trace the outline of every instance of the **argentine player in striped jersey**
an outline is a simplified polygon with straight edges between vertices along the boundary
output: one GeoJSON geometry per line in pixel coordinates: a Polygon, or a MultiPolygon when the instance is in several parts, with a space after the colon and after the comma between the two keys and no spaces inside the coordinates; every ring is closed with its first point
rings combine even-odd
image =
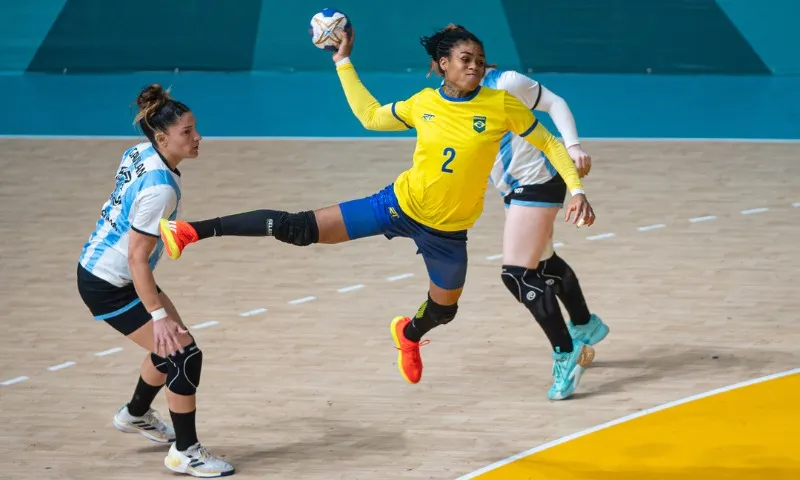
{"type": "MultiPolygon", "coordinates": [[[[566,184],[543,152],[509,131],[504,137],[490,176],[492,182],[502,196],[507,210],[504,232],[504,264],[520,265],[535,270],[537,274],[553,282],[553,289],[545,293],[555,302],[554,294],[561,300],[571,317],[566,327],[560,310],[553,310],[553,316],[537,318],[552,344],[555,359],[574,339],[591,346],[603,340],[610,330],[598,315],[590,313],[576,275],[569,265],[555,253],[553,245],[553,224],[566,194],[566,184]]],[[[490,67],[482,80],[484,86],[508,91],[529,108],[549,113],[582,177],[591,170],[591,157],[581,149],[574,118],[568,106],[563,99],[534,80],[513,70],[505,71],[490,67]]]]}
{"type": "Polygon", "coordinates": [[[153,272],[163,253],[163,246],[159,234],[159,222],[162,217],[176,218],[180,211],[181,185],[178,164],[184,159],[198,157],[200,136],[196,129],[195,117],[187,106],[173,99],[159,85],[151,85],[142,91],[137,99],[139,110],[135,120],[149,141],[137,144],[124,153],[115,175],[115,187],[103,207],[95,228],[82,250],[77,269],[77,283],[79,294],[95,319],[104,321],[147,351],[133,396],[114,416],[113,425],[122,432],[138,433],[155,442],[172,444],[164,461],[167,468],[176,472],[207,478],[233,474],[234,468],[226,462],[213,456],[198,442],[195,423],[196,390],[199,383],[203,354],[184,325],[171,300],[156,284],[153,272]],[[169,425],[150,405],[163,385],[167,385],[167,399],[173,426],[169,425]]]}

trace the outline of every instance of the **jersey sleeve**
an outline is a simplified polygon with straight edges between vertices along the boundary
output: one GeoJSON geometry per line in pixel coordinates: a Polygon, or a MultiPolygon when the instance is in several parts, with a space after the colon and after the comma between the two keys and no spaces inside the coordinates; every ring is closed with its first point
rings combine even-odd
{"type": "Polygon", "coordinates": [[[403,131],[413,128],[412,117],[410,113],[415,96],[405,101],[392,103],[382,106],[372,95],[363,84],[358,76],[352,63],[346,62],[336,67],[347,101],[354,114],[366,129],[380,131],[403,131]]]}
{"type": "Polygon", "coordinates": [[[158,185],[144,189],[138,194],[134,204],[131,222],[131,228],[135,231],[142,234],[155,237],[159,237],[159,223],[162,218],[167,218],[175,209],[177,205],[177,196],[175,191],[170,185],[158,185]]]}
{"type": "Polygon", "coordinates": [[[515,97],[506,92],[504,100],[506,123],[508,130],[522,137],[530,144],[543,152],[566,183],[572,195],[584,193],[578,172],[565,147],[540,123],[531,110],[524,105],[515,97]]]}
{"type": "Polygon", "coordinates": [[[526,76],[515,71],[504,71],[497,79],[496,89],[501,90],[506,90],[522,102],[529,109],[534,109],[538,104],[541,98],[542,92],[541,85],[536,81],[526,76]]]}

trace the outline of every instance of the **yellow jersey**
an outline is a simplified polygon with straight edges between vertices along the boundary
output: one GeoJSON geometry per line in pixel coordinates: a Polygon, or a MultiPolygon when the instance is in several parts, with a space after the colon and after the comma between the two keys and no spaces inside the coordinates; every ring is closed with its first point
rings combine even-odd
{"type": "Polygon", "coordinates": [[[484,198],[489,176],[503,136],[509,131],[521,136],[534,146],[542,150],[565,181],[572,195],[584,192],[577,170],[562,144],[537,120],[532,112],[514,96],[503,90],[480,87],[466,97],[456,98],[447,96],[442,89],[426,88],[406,100],[381,106],[361,83],[352,64],[347,62],[336,67],[349,104],[355,115],[368,130],[399,131],[412,128],[416,130],[417,138],[412,167],[399,175],[394,184],[394,190],[401,208],[406,215],[421,224],[440,231],[457,231],[471,228],[483,212],[484,198]]]}

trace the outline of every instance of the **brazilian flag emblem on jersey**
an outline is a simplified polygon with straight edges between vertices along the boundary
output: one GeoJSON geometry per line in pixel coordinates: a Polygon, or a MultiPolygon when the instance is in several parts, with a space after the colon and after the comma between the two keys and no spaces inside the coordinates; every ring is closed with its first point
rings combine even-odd
{"type": "Polygon", "coordinates": [[[478,133],[482,133],[485,131],[486,127],[486,117],[484,116],[474,116],[473,119],[473,129],[478,133]]]}

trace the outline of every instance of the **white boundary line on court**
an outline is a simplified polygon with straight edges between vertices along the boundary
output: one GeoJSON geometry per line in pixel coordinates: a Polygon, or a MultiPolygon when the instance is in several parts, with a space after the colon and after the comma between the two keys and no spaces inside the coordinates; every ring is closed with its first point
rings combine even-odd
{"type": "Polygon", "coordinates": [[[468,480],[509,464],[515,461],[543,451],[564,443],[641,417],[694,401],[748,386],[800,373],[800,368],[781,372],[723,387],[643,410],[564,437],[509,457],[458,478],[455,480],[468,480]]]}
{"type": "MultiPolygon", "coordinates": [[[[727,143],[766,143],[791,144],[800,143],[800,139],[780,138],[709,138],[655,137],[582,137],[582,140],[600,142],[612,141],[625,142],[688,142],[727,143]]],[[[416,136],[326,137],[306,136],[208,136],[203,140],[224,141],[290,141],[323,142],[365,141],[416,141],[416,136]]],[[[138,135],[111,135],[107,136],[97,135],[24,135],[0,134],[0,139],[66,140],[126,140],[147,141],[145,137],[138,135]]]]}

